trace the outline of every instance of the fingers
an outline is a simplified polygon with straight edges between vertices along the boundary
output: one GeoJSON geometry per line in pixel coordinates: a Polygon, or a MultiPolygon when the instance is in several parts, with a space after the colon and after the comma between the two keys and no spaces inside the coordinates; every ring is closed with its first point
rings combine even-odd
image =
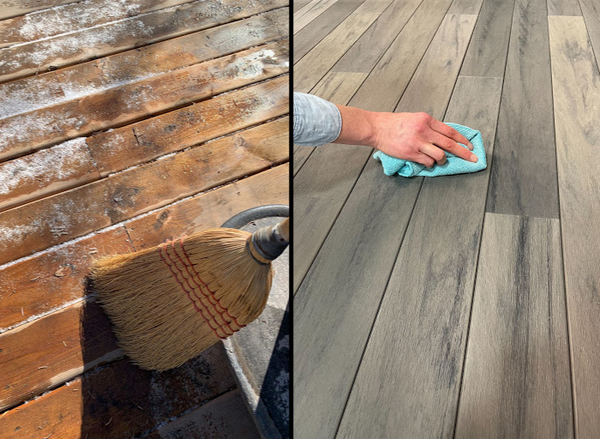
{"type": "Polygon", "coordinates": [[[446,151],[451,153],[460,158],[473,162],[477,162],[478,160],[477,156],[469,151],[468,149],[463,147],[454,141],[447,137],[438,133],[434,133],[430,141],[436,146],[446,151]]]}
{"type": "Polygon", "coordinates": [[[444,151],[436,146],[430,143],[424,143],[420,148],[420,152],[434,160],[439,165],[443,165],[446,161],[446,155],[444,151]]]}
{"type": "Polygon", "coordinates": [[[413,161],[424,165],[428,168],[432,168],[435,165],[436,161],[432,158],[426,154],[420,153],[415,156],[412,160],[413,161]]]}
{"type": "Polygon", "coordinates": [[[473,146],[467,138],[466,138],[455,129],[437,120],[438,119],[431,118],[430,123],[431,128],[442,135],[455,141],[467,146],[471,150],[473,150],[473,146]]]}

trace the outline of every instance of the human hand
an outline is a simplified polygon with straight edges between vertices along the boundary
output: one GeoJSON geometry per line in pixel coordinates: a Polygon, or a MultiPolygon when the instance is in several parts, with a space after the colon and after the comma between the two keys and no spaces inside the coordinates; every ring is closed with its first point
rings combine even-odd
{"type": "Polygon", "coordinates": [[[473,146],[466,138],[451,127],[437,120],[426,113],[371,113],[373,129],[372,146],[393,157],[416,162],[431,168],[436,162],[441,165],[446,162],[446,155],[444,151],[451,153],[460,158],[473,162],[478,162],[477,156],[471,152],[473,146]],[[468,149],[458,143],[466,145],[468,149]]]}

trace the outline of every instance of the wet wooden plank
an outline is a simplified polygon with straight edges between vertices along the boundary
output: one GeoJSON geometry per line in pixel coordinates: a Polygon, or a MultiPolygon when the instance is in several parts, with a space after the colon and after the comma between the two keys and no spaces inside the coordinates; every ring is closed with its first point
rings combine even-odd
{"type": "Polygon", "coordinates": [[[48,39],[0,50],[0,83],[44,71],[52,67],[61,67],[104,56],[193,32],[287,5],[286,0],[264,0],[240,6],[231,0],[226,0],[218,4],[210,2],[194,2],[142,15],[135,18],[48,39]]]}
{"type": "Polygon", "coordinates": [[[574,438],[570,377],[569,353],[560,238],[559,220],[520,217],[486,213],[476,284],[456,435],[457,438],[487,437],[551,437],[574,438]]]}
{"type": "Polygon", "coordinates": [[[17,44],[21,44],[61,34],[85,29],[103,24],[121,20],[145,13],[190,2],[190,0],[153,0],[149,1],[133,0],[126,3],[112,2],[107,3],[103,0],[85,0],[58,7],[47,9],[35,13],[0,21],[0,48],[17,44]]]}
{"type": "Polygon", "coordinates": [[[79,185],[99,179],[100,175],[87,147],[85,139],[78,138],[34,154],[0,164],[0,211],[79,185]]]}
{"type": "Polygon", "coordinates": [[[57,195],[0,213],[0,263],[4,263],[133,217],[177,200],[209,189],[233,180],[262,171],[274,165],[289,160],[288,142],[282,142],[279,136],[288,134],[287,124],[268,123],[166,158],[57,195]]]}
{"type": "Polygon", "coordinates": [[[288,50],[287,39],[244,51],[236,54],[170,72],[131,84],[110,89],[101,94],[95,94],[41,109],[22,115],[14,116],[0,121],[0,159],[13,157],[33,150],[78,136],[86,135],[94,131],[122,125],[159,112],[178,107],[194,101],[284,73],[288,70],[288,50]]]}
{"type": "Polygon", "coordinates": [[[238,389],[222,395],[194,411],[161,428],[148,438],[153,439],[176,439],[185,437],[235,439],[257,439],[261,437],[238,389]]]}
{"type": "Polygon", "coordinates": [[[374,68],[354,97],[350,104],[361,103],[361,108],[374,111],[393,111],[408,84],[440,25],[451,2],[450,0],[425,0],[417,10],[374,68]],[[362,102],[368,102],[371,104],[365,106],[362,102]]]}
{"type": "Polygon", "coordinates": [[[513,16],[514,0],[485,0],[482,6],[474,32],[461,69],[461,75],[473,76],[504,77],[511,25],[513,16]]]}
{"type": "Polygon", "coordinates": [[[219,227],[228,219],[238,213],[252,207],[269,204],[282,204],[289,205],[289,164],[284,164],[218,189],[164,208],[144,217],[128,221],[125,225],[134,245],[137,250],[151,247],[174,238],[187,235],[210,227],[219,227]]]}
{"type": "Polygon", "coordinates": [[[293,62],[296,63],[303,57],[317,44],[341,23],[363,3],[363,0],[339,0],[329,9],[326,14],[322,14],[314,20],[294,36],[293,62]]]}
{"type": "Polygon", "coordinates": [[[274,39],[285,37],[288,32],[288,8],[284,8],[269,12],[162,42],[108,56],[98,60],[85,63],[35,76],[0,84],[0,99],[5,104],[0,107],[0,119],[28,112],[110,89],[132,83],[177,69],[246,49],[274,39]]]}
{"type": "MultiPolygon", "coordinates": [[[[362,437],[367,432],[377,437],[392,437],[395,431],[401,431],[409,437],[449,437],[453,434],[475,277],[475,272],[490,170],[474,174],[425,179],[413,212],[362,360],[338,433],[339,437],[362,437]]],[[[488,159],[492,158],[495,132],[502,82],[500,78],[459,77],[445,118],[481,130],[488,159]],[[488,97],[484,100],[476,99],[483,94],[488,97]]]]}
{"type": "MultiPolygon", "coordinates": [[[[282,115],[289,112],[289,76],[284,76],[263,83],[197,103],[193,105],[130,125],[97,134],[87,139],[90,150],[100,174],[104,176],[153,159],[165,154],[181,150],[282,115]]],[[[277,124],[289,123],[287,118],[277,124]]]]}
{"type": "Polygon", "coordinates": [[[558,218],[558,194],[556,168],[556,156],[553,132],[552,97],[548,36],[547,7],[543,2],[531,0],[516,0],[514,11],[497,133],[494,162],[488,196],[487,212],[550,218],[558,218]]]}
{"type": "Polygon", "coordinates": [[[64,245],[9,266],[0,271],[0,300],[2,304],[2,313],[0,317],[0,331],[24,321],[31,320],[71,302],[82,299],[85,295],[85,277],[89,272],[92,262],[100,256],[131,252],[133,249],[125,228],[121,226],[114,230],[99,233],[75,242],[64,245]]]}
{"type": "Polygon", "coordinates": [[[34,2],[30,1],[24,2],[16,2],[13,0],[4,0],[0,2],[0,19],[4,19],[28,13],[35,11],[53,7],[66,4],[78,2],[82,0],[37,0],[34,2]]]}
{"type": "MultiPolygon", "coordinates": [[[[299,438],[334,437],[372,326],[421,184],[421,179],[406,179],[385,177],[377,160],[369,160],[366,165],[298,290],[294,299],[295,320],[294,325],[295,348],[304,355],[294,357],[295,425],[303,426],[293,431],[299,438]]],[[[417,90],[422,90],[421,101],[436,103],[432,116],[439,118],[443,116],[475,21],[475,16],[447,16],[441,30],[432,43],[423,61],[425,66],[442,66],[443,74],[437,70],[419,69],[403,96],[399,107],[404,111],[414,111],[409,105],[418,103],[414,97],[417,90]],[[424,88],[423,84],[430,82],[434,76],[451,78],[440,83],[448,88],[424,88]],[[435,94],[437,101],[427,94],[435,94]]],[[[307,164],[298,175],[306,172],[307,164]]],[[[300,253],[295,252],[297,261],[300,253]]]]}
{"type": "MultiPolygon", "coordinates": [[[[234,379],[221,346],[217,345],[210,348],[198,357],[171,371],[161,373],[144,371],[135,366],[126,358],[89,372],[50,392],[24,405],[8,411],[0,420],[0,439],[23,437],[55,437],[67,439],[100,437],[123,438],[139,437],[147,432],[151,432],[174,417],[180,416],[188,410],[205,404],[235,386],[234,379]]],[[[245,412],[237,411],[231,413],[244,416],[245,412]]],[[[229,406],[237,410],[237,405],[229,406]]]]}
{"type": "Polygon", "coordinates": [[[548,15],[559,15],[578,16],[582,15],[581,9],[578,1],[574,0],[548,0],[548,15]]]}
{"type": "Polygon", "coordinates": [[[294,34],[298,33],[302,29],[317,17],[326,11],[338,1],[336,0],[313,0],[294,13],[293,18],[294,34]]]}
{"type": "Polygon", "coordinates": [[[600,377],[597,366],[600,361],[600,347],[597,342],[600,332],[600,323],[597,318],[600,308],[598,297],[600,290],[600,278],[597,268],[600,264],[600,205],[598,197],[600,161],[597,153],[600,139],[597,121],[600,116],[600,75],[582,17],[549,17],[552,77],[554,100],[554,118],[556,126],[556,139],[560,196],[560,212],[572,362],[572,375],[574,391],[576,431],[579,437],[593,436],[600,428],[597,412],[600,377]]]}
{"type": "Polygon", "coordinates": [[[294,71],[294,91],[301,92],[310,92],[314,87],[343,55],[350,48],[381,14],[393,0],[367,0],[336,28],[314,47],[308,54],[295,64],[294,71]]]}

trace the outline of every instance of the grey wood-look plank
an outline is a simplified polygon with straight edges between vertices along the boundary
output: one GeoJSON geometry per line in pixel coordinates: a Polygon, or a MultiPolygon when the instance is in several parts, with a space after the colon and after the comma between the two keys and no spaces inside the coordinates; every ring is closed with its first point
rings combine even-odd
{"type": "Polygon", "coordinates": [[[538,0],[516,0],[514,11],[498,126],[495,151],[486,211],[490,212],[549,218],[558,218],[558,199],[555,146],[554,142],[547,14],[546,3],[538,0]]]}
{"type": "Polygon", "coordinates": [[[448,11],[448,14],[472,14],[476,15],[479,14],[482,4],[483,0],[454,0],[448,11]]]}
{"type": "Polygon", "coordinates": [[[294,177],[302,167],[308,158],[312,153],[314,151],[313,147],[294,145],[293,157],[292,162],[293,160],[293,175],[294,177]]]}
{"type": "Polygon", "coordinates": [[[383,54],[405,25],[423,0],[396,0],[390,6],[369,28],[340,59],[333,67],[333,71],[340,72],[353,71],[369,73],[383,54]]]}
{"type": "Polygon", "coordinates": [[[304,7],[298,11],[294,13],[293,17],[294,25],[294,35],[298,32],[312,21],[321,14],[325,12],[329,8],[334,5],[337,0],[313,0],[304,7]]]}
{"type": "Polygon", "coordinates": [[[552,16],[549,20],[557,152],[563,251],[571,350],[577,436],[582,438],[595,437],[600,429],[598,410],[600,403],[600,345],[597,341],[600,337],[600,218],[600,141],[600,77],[582,17],[552,16]]]}
{"type": "Polygon", "coordinates": [[[308,92],[316,85],[344,54],[361,36],[390,4],[393,0],[367,0],[362,5],[312,49],[308,54],[295,64],[294,75],[294,91],[301,92],[308,92]]]}
{"type": "Polygon", "coordinates": [[[332,7],[328,9],[326,14],[322,14],[316,18],[304,28],[294,35],[293,52],[293,60],[294,64],[304,57],[307,53],[341,23],[361,5],[364,0],[338,0],[332,7]]]}
{"type": "Polygon", "coordinates": [[[356,102],[370,102],[373,104],[361,108],[376,111],[392,111],[399,101],[406,86],[410,80],[442,21],[452,0],[424,0],[415,13],[376,65],[361,87],[353,98],[352,105],[356,102]]]}
{"type": "Polygon", "coordinates": [[[367,73],[353,72],[330,72],[317,84],[312,93],[337,104],[344,105],[348,103],[364,81],[367,76],[367,73]]]}
{"type": "Polygon", "coordinates": [[[498,214],[486,214],[479,260],[457,425],[456,438],[504,437],[509,438],[571,438],[574,436],[567,326],[560,239],[560,225],[557,219],[532,218],[498,214]]]}
{"type": "MultiPolygon", "coordinates": [[[[478,250],[489,175],[489,170],[473,174],[425,179],[397,259],[340,427],[338,438],[395,437],[398,431],[408,438],[451,437],[453,433],[478,250]]],[[[482,133],[488,159],[492,158],[495,128],[502,84],[501,78],[459,77],[445,119],[479,129],[482,133]],[[485,101],[478,98],[483,94],[487,95],[485,101]]]]}
{"type": "Polygon", "coordinates": [[[592,44],[597,62],[600,66],[600,4],[594,0],[579,0],[583,16],[585,20],[586,27],[592,44]]]}
{"type": "Polygon", "coordinates": [[[303,8],[309,3],[312,1],[310,0],[296,0],[294,1],[293,2],[293,11],[294,13],[297,12],[303,8]]]}
{"type": "Polygon", "coordinates": [[[514,0],[485,0],[482,6],[474,32],[461,69],[461,75],[472,76],[483,76],[500,77],[504,76],[511,24],[513,14],[514,0]]]}
{"type": "Polygon", "coordinates": [[[548,15],[559,15],[578,16],[582,15],[578,0],[548,0],[548,15]]]}
{"type": "MultiPolygon", "coordinates": [[[[383,174],[380,162],[369,160],[295,296],[294,342],[294,434],[300,438],[330,438],[334,436],[382,296],[421,184],[421,179],[390,178],[383,174]]],[[[450,16],[424,57],[446,57],[439,62],[448,68],[436,72],[422,70],[414,76],[409,86],[422,90],[422,82],[428,82],[433,75],[457,77],[459,63],[453,61],[457,56],[462,57],[475,21],[475,16],[450,16]],[[457,45],[463,48],[460,54],[453,48],[457,45]]],[[[443,82],[451,91],[436,89],[438,94],[437,107],[431,112],[439,118],[443,115],[455,80],[443,82]]],[[[371,96],[363,102],[374,107],[376,97],[371,96]]],[[[295,224],[302,220],[297,214],[295,224]]],[[[425,90],[426,95],[434,90],[425,90]]]]}

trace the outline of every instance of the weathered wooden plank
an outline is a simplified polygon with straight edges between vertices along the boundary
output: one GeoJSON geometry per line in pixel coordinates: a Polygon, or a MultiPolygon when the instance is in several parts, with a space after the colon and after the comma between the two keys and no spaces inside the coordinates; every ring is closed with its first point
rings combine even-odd
{"type": "MultiPolygon", "coordinates": [[[[289,111],[289,78],[284,76],[241,90],[236,91],[165,114],[114,130],[108,131],[95,135],[88,139],[88,144],[99,171],[103,176],[152,159],[168,153],[183,149],[282,115],[289,111]]],[[[276,124],[289,123],[287,118],[276,124]]]]}
{"type": "Polygon", "coordinates": [[[177,69],[243,50],[268,41],[286,36],[288,32],[288,8],[282,8],[259,15],[147,46],[137,49],[119,53],[101,59],[22,79],[0,84],[0,100],[4,103],[0,108],[0,119],[28,112],[128,84],[177,69]]]}
{"type": "Polygon", "coordinates": [[[13,0],[4,0],[0,2],[0,19],[4,19],[9,18],[31,12],[57,6],[82,1],[80,0],[37,0],[34,2],[16,2],[13,0]]]}
{"type": "Polygon", "coordinates": [[[50,68],[66,66],[94,58],[108,55],[214,26],[287,5],[287,0],[263,0],[246,4],[242,6],[231,0],[225,0],[220,3],[197,1],[143,15],[130,19],[48,39],[7,48],[0,50],[0,82],[27,76],[50,68]]]}
{"type": "Polygon", "coordinates": [[[360,37],[339,60],[333,67],[332,70],[338,72],[352,71],[356,72],[369,73],[397,36],[422,2],[422,0],[406,0],[404,1],[394,1],[360,37]]]}
{"type": "Polygon", "coordinates": [[[476,15],[479,14],[483,0],[454,0],[447,13],[450,14],[472,14],[476,15]]]}
{"type": "Polygon", "coordinates": [[[472,320],[469,336],[456,434],[456,438],[493,437],[551,437],[574,438],[570,377],[569,354],[560,237],[559,220],[486,214],[473,303],[472,320]]]}
{"type": "Polygon", "coordinates": [[[558,218],[558,194],[556,170],[556,156],[553,132],[552,97],[548,36],[547,10],[545,4],[536,0],[516,0],[505,75],[503,93],[499,117],[494,162],[488,196],[487,212],[551,218],[558,218]]]}
{"type": "Polygon", "coordinates": [[[600,204],[598,196],[600,186],[599,135],[597,122],[600,116],[600,76],[583,19],[579,17],[553,16],[549,20],[552,75],[560,199],[560,212],[570,337],[575,408],[576,433],[580,437],[593,437],[600,428],[600,421],[597,416],[598,398],[600,390],[600,377],[597,366],[600,361],[600,347],[598,343],[600,324],[597,317],[600,312],[598,297],[600,290],[600,204]]]}
{"type": "Polygon", "coordinates": [[[295,64],[294,85],[294,91],[301,92],[309,92],[325,75],[343,55],[359,38],[390,4],[392,0],[366,0],[363,4],[313,48],[308,54],[295,64]]]}
{"type": "Polygon", "coordinates": [[[515,0],[485,0],[482,6],[474,32],[461,69],[461,75],[475,76],[504,77],[511,25],[515,0]]]}
{"type": "Polygon", "coordinates": [[[287,124],[268,123],[166,158],[35,202],[0,213],[0,263],[4,263],[133,217],[177,200],[260,171],[287,160],[289,156],[288,142],[282,142],[280,136],[288,134],[287,124]]]}
{"type": "Polygon", "coordinates": [[[136,15],[186,3],[191,0],[156,0],[146,1],[136,0],[125,3],[117,2],[107,2],[103,0],[86,0],[66,5],[43,10],[35,13],[0,21],[0,48],[12,45],[25,43],[69,32],[73,32],[132,17],[136,15]]]}
{"type": "Polygon", "coordinates": [[[0,211],[34,200],[43,196],[61,191],[65,189],[99,179],[100,175],[83,138],[77,138],[31,155],[0,164],[0,211]]]}
{"type": "Polygon", "coordinates": [[[548,0],[548,15],[560,15],[577,16],[581,16],[582,12],[577,0],[548,0]]]}
{"type": "Polygon", "coordinates": [[[331,102],[342,105],[346,105],[359,88],[367,76],[367,73],[355,72],[336,72],[330,71],[325,76],[317,85],[314,89],[312,93],[331,102]]]}
{"type": "MultiPolygon", "coordinates": [[[[217,345],[210,348],[198,357],[171,371],[156,373],[141,370],[125,358],[109,365],[93,370],[54,390],[6,413],[0,420],[0,438],[39,437],[78,438],[95,437],[127,438],[144,436],[172,419],[217,397],[236,385],[221,346],[217,345]]],[[[245,416],[242,411],[232,411],[232,415],[245,416]]],[[[78,327],[80,322],[72,321],[72,325],[78,327]]],[[[108,337],[109,333],[98,335],[108,337]]],[[[237,410],[237,405],[231,408],[237,410]]],[[[85,319],[81,324],[86,325],[85,319]]]]}
{"type": "Polygon", "coordinates": [[[175,439],[188,437],[203,438],[242,439],[261,439],[260,435],[238,389],[236,389],[213,400],[207,404],[167,425],[149,436],[150,439],[175,439]]]}
{"type": "Polygon", "coordinates": [[[361,104],[361,108],[376,111],[393,111],[415,71],[441,23],[450,4],[451,0],[425,0],[417,10],[369,75],[352,100],[351,105],[361,104]],[[369,105],[362,104],[369,101],[369,105]]]}
{"type": "MultiPolygon", "coordinates": [[[[479,173],[425,180],[414,209],[348,402],[339,431],[338,437],[393,437],[394,432],[401,431],[408,437],[452,437],[458,401],[461,373],[468,328],[476,265],[489,176],[488,170],[479,173]]],[[[495,131],[502,84],[501,78],[460,77],[456,86],[445,119],[481,129],[488,159],[492,158],[495,131]],[[477,98],[483,94],[487,95],[484,101],[477,98]]]]}
{"type": "MultiPolygon", "coordinates": [[[[295,296],[294,348],[303,354],[294,356],[294,422],[297,427],[293,432],[300,438],[330,438],[334,436],[343,411],[382,296],[421,184],[421,179],[388,178],[382,173],[380,163],[371,159],[365,167],[295,296]]],[[[467,43],[475,22],[475,16],[448,16],[425,56],[424,65],[435,67],[440,63],[444,72],[419,69],[413,78],[399,105],[404,111],[416,111],[408,106],[417,102],[411,89],[424,91],[421,99],[425,102],[435,102],[427,93],[435,93],[438,99],[431,115],[442,118],[453,87],[467,43]],[[449,76],[452,80],[441,81],[447,88],[423,88],[422,84],[429,82],[434,75],[438,78],[449,76]]],[[[301,253],[295,252],[295,262],[303,257],[301,253]]],[[[295,213],[295,227],[302,216],[295,213]]],[[[307,171],[308,163],[298,175],[307,171]]],[[[311,155],[311,162],[319,149],[311,155]]]]}
{"type": "Polygon", "coordinates": [[[337,0],[312,0],[312,1],[296,12],[294,12],[293,19],[294,34],[298,33],[302,29],[317,17],[335,4],[337,0]]]}
{"type": "Polygon", "coordinates": [[[317,44],[359,7],[363,2],[363,0],[339,0],[329,9],[326,14],[322,14],[314,20],[294,36],[293,61],[295,64],[303,57],[317,44]]]}
{"type": "Polygon", "coordinates": [[[85,296],[85,277],[89,272],[93,260],[101,256],[134,251],[124,227],[118,227],[117,229],[104,232],[50,250],[33,258],[22,261],[0,270],[0,300],[2,304],[2,312],[0,316],[0,332],[4,332],[9,327],[24,321],[29,321],[73,301],[81,299],[85,296]]]}
{"type": "Polygon", "coordinates": [[[222,92],[230,90],[284,73],[288,70],[288,44],[287,39],[225,57],[170,72],[130,84],[108,90],[103,93],[91,95],[34,111],[26,114],[14,116],[0,121],[0,159],[13,157],[41,147],[93,132],[98,130],[121,125],[222,92]]]}
{"type": "Polygon", "coordinates": [[[269,204],[289,204],[289,164],[284,164],[250,177],[210,192],[164,208],[152,214],[124,223],[136,249],[142,249],[158,245],[166,240],[190,234],[211,227],[219,227],[228,219],[234,215],[249,208],[269,204]]]}

